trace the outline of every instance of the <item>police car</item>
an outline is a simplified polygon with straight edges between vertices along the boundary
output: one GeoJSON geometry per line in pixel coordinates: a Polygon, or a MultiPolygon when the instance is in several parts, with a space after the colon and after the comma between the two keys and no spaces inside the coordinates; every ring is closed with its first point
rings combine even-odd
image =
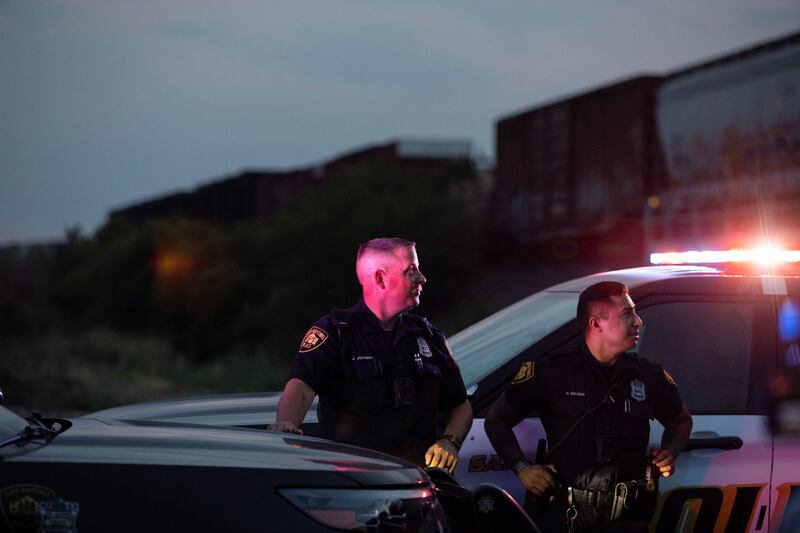
{"type": "Polygon", "coordinates": [[[236,428],[149,421],[120,421],[94,415],[68,420],[43,418],[37,414],[25,419],[0,406],[0,530],[21,533],[47,532],[238,531],[310,532],[351,530],[364,531],[446,532],[446,519],[427,476],[412,464],[383,454],[314,438],[236,428]]]}
{"type": "MultiPolygon", "coordinates": [[[[675,475],[661,480],[659,502],[652,522],[653,531],[798,531],[800,519],[800,440],[771,432],[769,412],[777,405],[790,408],[782,418],[788,427],[800,428],[800,411],[793,402],[774,403],[800,373],[800,276],[797,268],[785,264],[800,261],[800,253],[777,255],[761,252],[732,251],[720,254],[683,254],[653,257],[653,262],[667,264],[601,273],[565,282],[529,296],[449,338],[475,412],[474,424],[462,447],[456,478],[471,489],[492,482],[506,489],[520,503],[525,498],[522,486],[493,450],[482,427],[485,414],[524,363],[580,341],[581,332],[574,317],[580,291],[601,280],[614,280],[627,284],[643,322],[638,353],[663,365],[674,377],[695,421],[688,449],[678,458],[675,475]],[[765,263],[760,270],[747,265],[753,258],[765,263]]],[[[190,421],[205,424],[263,427],[274,419],[277,394],[250,394],[144,403],[107,410],[102,415],[108,418],[190,421]]],[[[544,433],[538,418],[526,419],[514,429],[527,456],[533,460],[544,433]]],[[[663,427],[651,422],[651,446],[658,446],[663,427]]],[[[305,431],[313,433],[316,420],[313,407],[306,417],[305,431]]]]}

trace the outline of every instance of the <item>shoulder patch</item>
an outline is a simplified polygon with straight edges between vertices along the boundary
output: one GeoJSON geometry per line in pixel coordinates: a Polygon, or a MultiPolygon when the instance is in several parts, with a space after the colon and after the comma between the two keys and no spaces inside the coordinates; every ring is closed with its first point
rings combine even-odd
{"type": "Polygon", "coordinates": [[[312,326],[304,336],[301,342],[299,352],[302,353],[308,352],[320,347],[326,341],[329,336],[324,330],[317,326],[312,326]]]}
{"type": "Polygon", "coordinates": [[[526,381],[534,376],[534,363],[531,361],[527,361],[522,364],[519,370],[512,381],[512,385],[526,381]]]}
{"type": "Polygon", "coordinates": [[[677,384],[674,378],[664,369],[662,369],[665,378],[668,382],[677,387],[677,384]]]}

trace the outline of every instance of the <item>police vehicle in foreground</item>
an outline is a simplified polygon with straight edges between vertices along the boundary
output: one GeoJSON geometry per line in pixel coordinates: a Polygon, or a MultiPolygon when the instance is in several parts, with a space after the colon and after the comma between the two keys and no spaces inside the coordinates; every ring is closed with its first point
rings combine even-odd
{"type": "MultiPolygon", "coordinates": [[[[488,482],[501,486],[521,503],[525,494],[518,480],[492,449],[482,426],[485,414],[525,361],[534,360],[578,341],[581,334],[574,316],[580,291],[600,280],[616,280],[627,284],[644,324],[640,334],[639,355],[661,363],[674,377],[695,421],[688,448],[678,459],[674,476],[660,480],[659,499],[651,526],[652,531],[732,531],[777,532],[800,531],[800,439],[770,430],[770,410],[775,412],[779,427],[800,432],[800,410],[789,392],[800,373],[800,274],[796,266],[800,253],[779,254],[763,250],[754,252],[734,251],[718,254],[700,253],[653,257],[653,262],[669,264],[600,273],[566,282],[536,293],[467,328],[449,339],[462,373],[475,413],[475,422],[462,448],[456,478],[470,489],[488,482]]],[[[108,418],[190,421],[208,424],[262,427],[274,418],[277,394],[253,394],[155,402],[111,409],[103,413],[108,418]]],[[[544,433],[539,420],[533,416],[514,428],[526,454],[533,459],[544,433]]],[[[651,423],[651,446],[658,446],[663,428],[656,422],[651,423]]],[[[494,502],[489,498],[478,501],[479,512],[491,512],[494,502]]],[[[310,409],[305,430],[313,431],[315,411],[310,409]]]]}
{"type": "Polygon", "coordinates": [[[43,418],[37,414],[25,419],[0,406],[0,530],[18,533],[132,532],[155,531],[238,531],[312,532],[351,530],[364,531],[448,532],[446,520],[427,475],[410,463],[380,453],[313,438],[228,427],[216,427],[153,421],[120,421],[93,415],[69,420],[43,418]]]}

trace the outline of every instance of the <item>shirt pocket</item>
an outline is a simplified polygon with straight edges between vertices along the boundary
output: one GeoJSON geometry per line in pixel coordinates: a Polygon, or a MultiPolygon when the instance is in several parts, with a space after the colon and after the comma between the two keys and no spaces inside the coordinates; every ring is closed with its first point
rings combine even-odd
{"type": "Polygon", "coordinates": [[[639,402],[628,398],[629,408],[623,417],[623,443],[633,448],[647,447],[650,427],[649,422],[654,413],[653,406],[649,401],[639,402]]]}
{"type": "Polygon", "coordinates": [[[357,356],[352,359],[352,364],[356,379],[361,380],[368,380],[377,378],[383,376],[382,366],[379,360],[371,356],[357,356]]]}
{"type": "MultiPolygon", "coordinates": [[[[555,432],[559,435],[557,441],[564,437],[574,424],[585,415],[588,410],[588,400],[586,396],[579,396],[565,396],[559,401],[554,403],[552,410],[553,419],[557,428],[555,432]]],[[[567,438],[567,442],[582,441],[592,437],[593,431],[593,422],[585,417],[581,423],[573,429],[567,438]]],[[[548,443],[551,446],[556,443],[548,443]]]]}
{"type": "Polygon", "coordinates": [[[349,399],[348,403],[351,410],[357,413],[372,414],[383,412],[389,404],[390,399],[380,360],[371,356],[355,356],[351,360],[352,375],[354,379],[347,384],[344,393],[349,399]]]}

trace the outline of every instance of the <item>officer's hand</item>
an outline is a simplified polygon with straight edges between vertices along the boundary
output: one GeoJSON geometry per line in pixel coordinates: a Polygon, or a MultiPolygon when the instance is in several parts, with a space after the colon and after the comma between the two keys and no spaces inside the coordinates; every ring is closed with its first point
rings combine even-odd
{"type": "Polygon", "coordinates": [[[447,439],[440,439],[429,448],[425,455],[425,460],[426,466],[442,468],[452,474],[459,460],[458,451],[453,443],[447,439]]]}
{"type": "Polygon", "coordinates": [[[276,422],[267,426],[267,431],[293,433],[291,434],[304,435],[303,431],[299,428],[292,422],[286,421],[276,421],[276,422]]]}
{"type": "Polygon", "coordinates": [[[651,451],[651,457],[650,462],[653,464],[659,469],[660,473],[663,477],[669,477],[674,471],[674,462],[675,460],[671,452],[665,449],[657,450],[654,447],[651,451]]]}
{"type": "Polygon", "coordinates": [[[537,496],[541,496],[551,487],[556,485],[555,475],[556,471],[555,465],[529,465],[524,467],[519,471],[518,476],[525,489],[537,496]]]}

